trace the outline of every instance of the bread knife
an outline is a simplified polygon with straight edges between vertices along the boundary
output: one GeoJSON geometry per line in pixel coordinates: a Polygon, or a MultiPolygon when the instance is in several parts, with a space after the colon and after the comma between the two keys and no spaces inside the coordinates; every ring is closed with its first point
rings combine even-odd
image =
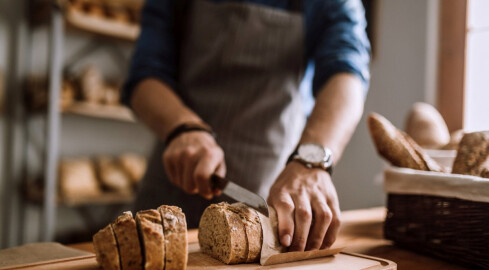
{"type": "Polygon", "coordinates": [[[211,175],[211,187],[213,190],[217,189],[221,190],[224,194],[237,201],[243,203],[261,213],[267,217],[269,217],[268,205],[265,200],[260,196],[244,188],[229,180],[230,179],[223,178],[215,174],[211,175]]]}

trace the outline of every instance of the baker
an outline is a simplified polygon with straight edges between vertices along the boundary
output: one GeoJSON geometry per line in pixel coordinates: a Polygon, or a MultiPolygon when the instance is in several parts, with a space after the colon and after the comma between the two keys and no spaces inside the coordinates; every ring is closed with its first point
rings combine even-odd
{"type": "Polygon", "coordinates": [[[209,180],[212,173],[229,178],[246,188],[263,196],[277,212],[280,243],[293,251],[309,250],[329,247],[334,241],[340,225],[340,210],[336,191],[331,178],[332,167],[337,163],[361,116],[368,83],[369,45],[365,32],[366,24],[361,0],[147,0],[142,13],[142,30],[135,49],[128,80],[124,86],[122,101],[133,109],[138,118],[154,131],[159,139],[151,158],[136,201],[136,209],[150,209],[162,204],[180,205],[188,219],[188,228],[197,227],[202,212],[209,204],[222,200],[210,187],[209,180]],[[315,64],[312,88],[315,98],[315,106],[307,119],[299,89],[307,62],[315,64]]]}

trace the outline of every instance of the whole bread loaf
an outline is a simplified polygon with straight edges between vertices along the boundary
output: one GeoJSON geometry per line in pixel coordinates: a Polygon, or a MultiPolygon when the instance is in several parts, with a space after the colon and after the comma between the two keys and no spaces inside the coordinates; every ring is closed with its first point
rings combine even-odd
{"type": "Polygon", "coordinates": [[[406,133],[417,143],[424,148],[437,149],[449,143],[450,139],[450,136],[448,128],[443,118],[435,107],[429,104],[421,102],[417,102],[412,107],[408,115],[405,126],[406,133]]]}
{"type": "Polygon", "coordinates": [[[471,175],[482,177],[489,178],[489,130],[484,132],[480,132],[468,133],[463,136],[460,142],[456,157],[453,164],[452,173],[471,175]]]}

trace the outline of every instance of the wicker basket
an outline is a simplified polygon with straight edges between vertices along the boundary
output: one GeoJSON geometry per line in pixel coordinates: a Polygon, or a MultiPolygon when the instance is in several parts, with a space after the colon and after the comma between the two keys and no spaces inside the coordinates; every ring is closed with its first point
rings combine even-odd
{"type": "Polygon", "coordinates": [[[489,180],[477,177],[418,171],[409,169],[388,167],[384,172],[385,188],[388,194],[387,206],[388,210],[384,226],[385,237],[392,240],[400,246],[450,261],[474,267],[489,269],[489,180]]]}

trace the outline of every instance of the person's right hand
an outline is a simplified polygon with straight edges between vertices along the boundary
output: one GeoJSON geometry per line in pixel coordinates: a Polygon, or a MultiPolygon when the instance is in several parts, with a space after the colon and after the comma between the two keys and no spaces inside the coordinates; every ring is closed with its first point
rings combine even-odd
{"type": "Polygon", "coordinates": [[[223,150],[216,142],[214,138],[209,133],[202,131],[193,131],[180,134],[167,145],[163,155],[163,163],[171,182],[189,194],[199,194],[206,199],[210,199],[215,195],[219,195],[218,191],[213,192],[210,185],[210,176],[214,173],[222,177],[225,177],[226,169],[223,150]]]}

